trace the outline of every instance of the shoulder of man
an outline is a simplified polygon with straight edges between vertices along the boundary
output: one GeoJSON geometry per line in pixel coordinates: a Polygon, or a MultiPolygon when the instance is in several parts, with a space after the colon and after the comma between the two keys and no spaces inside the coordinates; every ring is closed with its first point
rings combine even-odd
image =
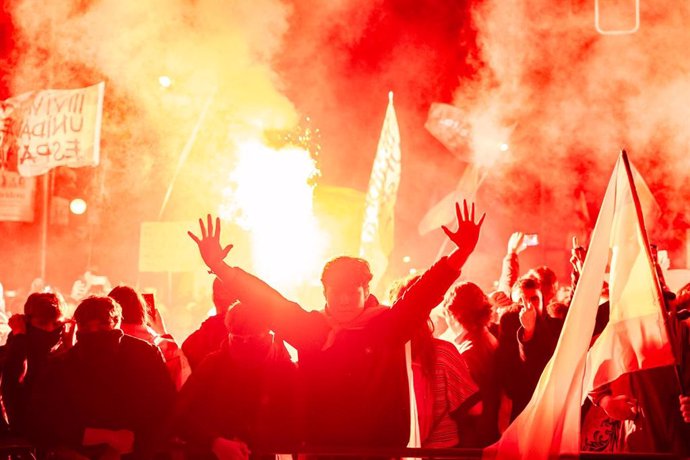
{"type": "Polygon", "coordinates": [[[160,349],[156,346],[142,339],[124,334],[122,337],[120,344],[123,352],[141,356],[152,355],[158,356],[163,359],[160,349]]]}

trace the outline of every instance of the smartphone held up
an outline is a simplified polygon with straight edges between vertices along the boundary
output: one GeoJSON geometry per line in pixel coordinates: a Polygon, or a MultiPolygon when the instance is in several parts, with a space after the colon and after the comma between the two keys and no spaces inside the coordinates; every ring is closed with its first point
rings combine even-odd
{"type": "Polygon", "coordinates": [[[537,246],[539,243],[538,234],[525,234],[523,240],[524,245],[528,247],[530,247],[537,246]]]}

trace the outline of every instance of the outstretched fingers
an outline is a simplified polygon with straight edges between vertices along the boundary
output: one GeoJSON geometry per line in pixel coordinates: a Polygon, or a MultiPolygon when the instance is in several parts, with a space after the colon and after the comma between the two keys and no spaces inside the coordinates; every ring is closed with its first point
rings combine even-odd
{"type": "MultiPolygon", "coordinates": [[[[198,219],[200,231],[200,235],[199,237],[194,234],[190,231],[187,232],[190,237],[195,243],[200,244],[202,240],[210,239],[208,238],[219,240],[220,238],[220,231],[221,227],[220,222],[220,218],[216,216],[215,223],[215,227],[214,229],[213,219],[211,214],[207,214],[206,221],[205,223],[203,218],[198,219]]],[[[226,248],[228,252],[231,249],[226,248]]]]}
{"type": "Polygon", "coordinates": [[[199,222],[201,237],[201,239],[205,239],[207,236],[207,231],[202,218],[199,218],[199,222]]]}
{"type": "Polygon", "coordinates": [[[194,242],[198,245],[200,244],[200,239],[190,231],[187,232],[187,233],[194,242]]]}
{"type": "MultiPolygon", "coordinates": [[[[476,225],[480,228],[481,227],[486,216],[486,213],[484,212],[481,217],[479,221],[478,221],[476,225]]],[[[473,220],[474,222],[474,218],[473,216],[473,220]]]]}
{"type": "Polygon", "coordinates": [[[478,222],[475,223],[476,210],[474,201],[469,207],[467,200],[463,199],[463,207],[461,211],[459,202],[455,202],[455,206],[458,224],[458,232],[451,232],[446,226],[442,226],[443,231],[451,238],[459,232],[461,227],[463,227],[467,224],[471,224],[479,229],[482,225],[486,216],[486,212],[482,214],[478,222]]]}
{"type": "Polygon", "coordinates": [[[220,217],[216,217],[215,222],[215,227],[214,238],[220,240],[220,232],[221,228],[220,221],[220,217]]]}
{"type": "Polygon", "coordinates": [[[454,234],[444,225],[442,225],[442,229],[447,236],[452,239],[454,234]]]}
{"type": "Polygon", "coordinates": [[[213,237],[214,236],[213,225],[211,214],[207,214],[207,235],[211,237],[213,237]]]}

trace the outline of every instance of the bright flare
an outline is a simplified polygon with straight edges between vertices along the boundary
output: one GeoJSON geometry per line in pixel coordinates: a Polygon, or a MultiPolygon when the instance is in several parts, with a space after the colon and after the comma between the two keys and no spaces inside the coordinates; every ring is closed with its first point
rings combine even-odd
{"type": "Polygon", "coordinates": [[[220,212],[222,218],[235,221],[250,233],[252,242],[252,258],[255,272],[263,279],[287,295],[297,295],[300,289],[318,279],[324,262],[325,235],[320,231],[313,213],[313,186],[310,181],[318,171],[313,159],[306,150],[290,147],[277,150],[268,147],[257,141],[245,141],[237,145],[237,164],[230,176],[230,186],[225,190],[226,198],[220,212]]]}

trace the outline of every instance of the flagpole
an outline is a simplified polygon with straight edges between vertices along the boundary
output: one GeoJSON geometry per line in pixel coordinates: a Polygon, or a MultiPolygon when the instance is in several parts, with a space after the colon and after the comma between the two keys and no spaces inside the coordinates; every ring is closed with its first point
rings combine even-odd
{"type": "Polygon", "coordinates": [[[668,323],[668,316],[665,307],[666,303],[661,289],[655,264],[651,256],[650,246],[640,202],[626,150],[622,149],[621,154],[626,171],[637,216],[638,227],[641,236],[646,257],[652,268],[652,274],[654,282],[654,288],[659,299],[665,328],[671,344],[671,349],[676,363],[673,367],[674,371],[681,394],[685,393],[678,369],[679,365],[679,361],[675,343],[675,336],[671,333],[671,329],[668,323]]]}
{"type": "Polygon", "coordinates": [[[52,190],[53,173],[52,169],[42,175],[42,209],[41,220],[40,243],[40,277],[46,282],[47,264],[47,250],[48,226],[50,211],[50,194],[52,190]]]}

